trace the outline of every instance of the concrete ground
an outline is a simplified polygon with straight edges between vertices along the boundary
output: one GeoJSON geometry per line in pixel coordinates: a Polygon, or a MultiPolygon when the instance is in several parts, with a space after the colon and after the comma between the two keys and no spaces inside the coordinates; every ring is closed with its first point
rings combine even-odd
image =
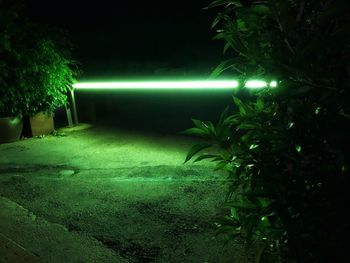
{"type": "Polygon", "coordinates": [[[45,262],[209,262],[246,262],[241,243],[237,241],[224,246],[224,238],[215,235],[215,219],[221,214],[226,188],[224,183],[225,175],[213,171],[212,164],[208,162],[183,164],[187,151],[195,141],[188,138],[147,133],[129,132],[111,128],[81,126],[74,129],[63,129],[55,136],[28,139],[13,143],[0,145],[0,233],[45,262]]]}

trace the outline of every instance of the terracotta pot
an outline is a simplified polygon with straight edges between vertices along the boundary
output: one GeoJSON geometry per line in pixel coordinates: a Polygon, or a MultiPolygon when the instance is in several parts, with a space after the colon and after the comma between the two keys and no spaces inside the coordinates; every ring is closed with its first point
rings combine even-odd
{"type": "Polygon", "coordinates": [[[23,126],[22,118],[16,117],[2,117],[4,118],[0,118],[0,143],[6,143],[13,142],[19,140],[22,132],[23,126]]]}
{"type": "Polygon", "coordinates": [[[29,117],[28,126],[28,135],[33,137],[42,135],[46,135],[52,133],[54,130],[54,123],[53,116],[54,115],[41,112],[40,112],[35,115],[31,117],[29,117]]]}

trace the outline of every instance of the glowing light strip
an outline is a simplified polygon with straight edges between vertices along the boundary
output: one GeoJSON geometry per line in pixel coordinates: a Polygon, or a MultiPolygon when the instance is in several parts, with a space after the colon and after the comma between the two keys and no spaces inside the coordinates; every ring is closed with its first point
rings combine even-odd
{"type": "MultiPolygon", "coordinates": [[[[166,81],[126,82],[108,82],[110,81],[102,82],[78,82],[73,85],[74,89],[105,89],[138,90],[159,90],[190,89],[232,89],[237,88],[240,86],[238,81],[232,80],[227,81],[221,80],[223,81],[166,81]]],[[[250,89],[257,89],[270,87],[273,88],[277,87],[277,81],[272,81],[269,83],[265,81],[259,80],[249,80],[245,82],[244,87],[250,89]]]]}
{"type": "Polygon", "coordinates": [[[237,88],[240,84],[236,81],[232,80],[230,81],[163,81],[141,82],[79,82],[74,84],[73,87],[76,89],[147,89],[207,89],[228,89],[237,88]]]}
{"type": "Polygon", "coordinates": [[[277,81],[272,81],[269,83],[265,81],[259,80],[248,80],[247,82],[246,80],[244,87],[250,89],[257,89],[270,87],[272,88],[276,88],[278,84],[277,81]]]}
{"type": "Polygon", "coordinates": [[[245,87],[248,88],[264,88],[268,86],[268,83],[266,81],[258,80],[248,80],[247,82],[246,80],[245,87]]]}

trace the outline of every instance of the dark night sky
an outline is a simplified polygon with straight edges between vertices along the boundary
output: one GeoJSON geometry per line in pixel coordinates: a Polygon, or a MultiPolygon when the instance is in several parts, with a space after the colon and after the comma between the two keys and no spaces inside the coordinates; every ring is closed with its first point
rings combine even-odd
{"type": "Polygon", "coordinates": [[[222,43],[211,39],[215,33],[209,28],[215,14],[213,11],[202,10],[209,1],[192,0],[162,1],[109,1],[53,0],[49,1],[39,0],[27,0],[26,4],[29,16],[35,21],[55,25],[68,31],[73,42],[77,46],[73,57],[82,63],[83,77],[105,76],[147,75],[151,77],[164,75],[181,76],[206,76],[222,59],[222,43]]]}

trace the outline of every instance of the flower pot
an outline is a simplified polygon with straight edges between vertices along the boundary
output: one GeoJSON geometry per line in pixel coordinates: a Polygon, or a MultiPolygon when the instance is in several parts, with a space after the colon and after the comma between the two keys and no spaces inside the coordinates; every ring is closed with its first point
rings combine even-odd
{"type": "Polygon", "coordinates": [[[23,125],[22,118],[16,117],[4,117],[0,118],[0,143],[6,143],[13,142],[19,140],[22,132],[23,125]]]}
{"type": "Polygon", "coordinates": [[[29,117],[25,123],[25,135],[29,137],[33,137],[37,136],[46,135],[52,133],[54,130],[54,123],[53,116],[54,115],[46,113],[40,112],[35,115],[31,117],[29,117]]]}

